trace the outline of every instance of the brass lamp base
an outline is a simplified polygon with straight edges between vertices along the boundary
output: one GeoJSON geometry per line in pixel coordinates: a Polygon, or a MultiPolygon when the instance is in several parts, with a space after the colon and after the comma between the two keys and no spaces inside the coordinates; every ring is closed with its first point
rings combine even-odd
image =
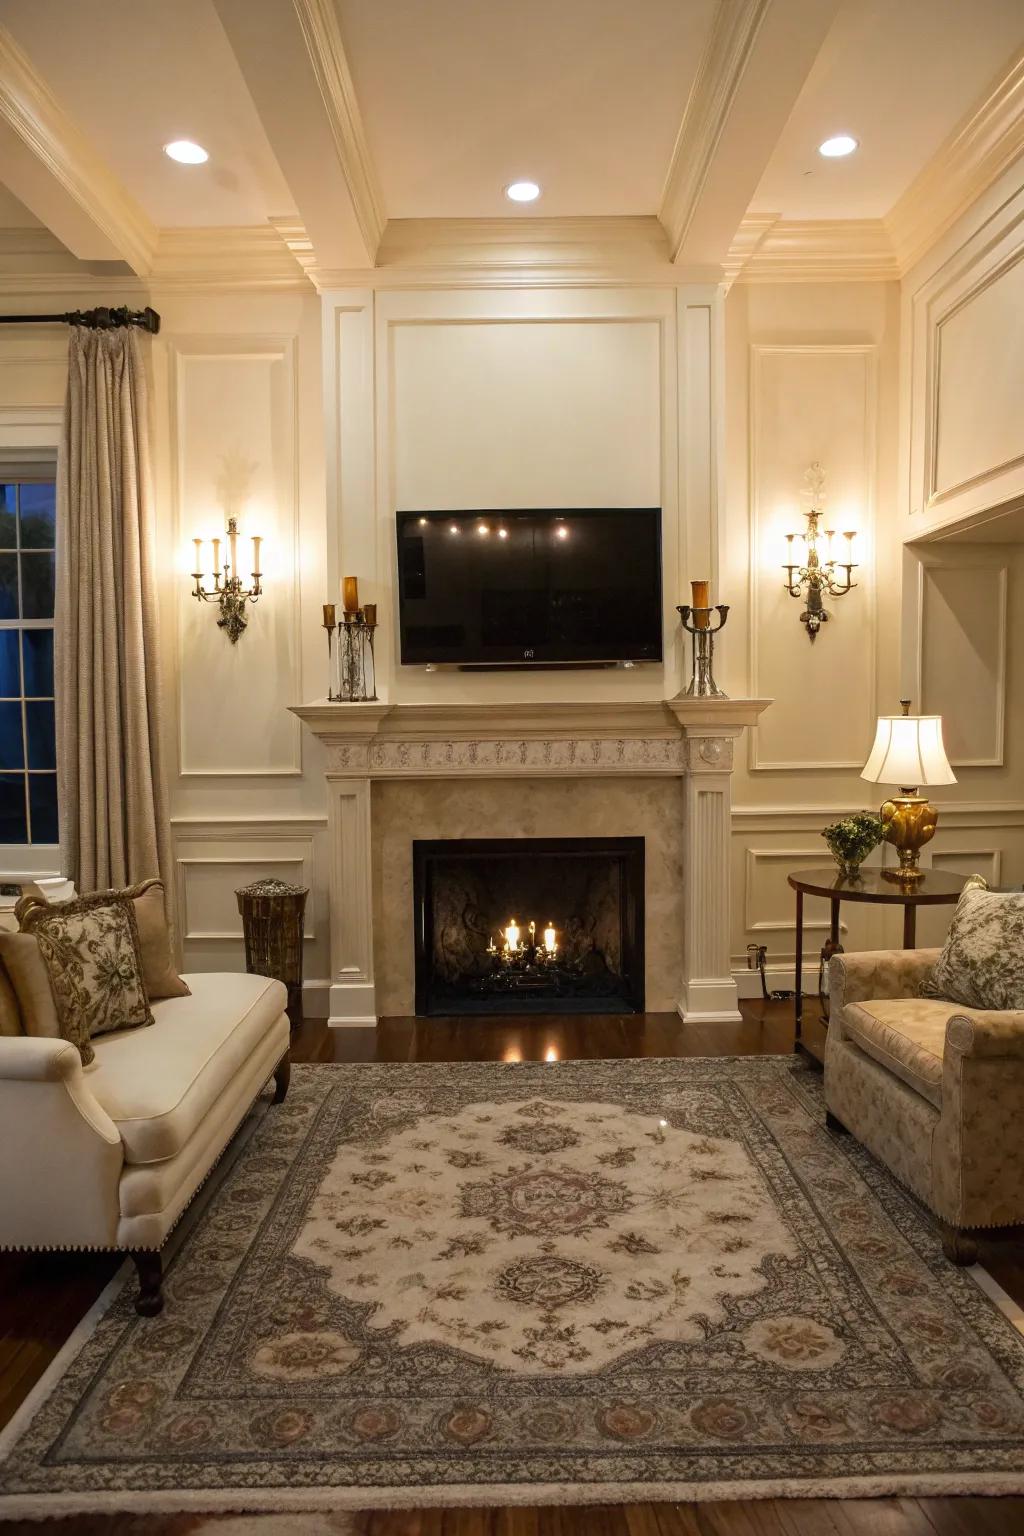
{"type": "Polygon", "coordinates": [[[884,869],[883,874],[889,879],[902,882],[920,879],[924,873],[919,866],[919,850],[933,838],[936,829],[938,817],[937,809],[925,797],[910,789],[904,789],[901,794],[884,802],[880,809],[884,839],[897,850],[899,862],[898,869],[884,869]]]}

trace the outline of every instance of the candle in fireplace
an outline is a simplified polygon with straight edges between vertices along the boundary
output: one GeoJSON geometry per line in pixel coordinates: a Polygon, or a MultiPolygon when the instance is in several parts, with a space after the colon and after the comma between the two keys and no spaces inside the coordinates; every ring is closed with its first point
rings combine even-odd
{"type": "Polygon", "coordinates": [[[505,930],[505,938],[508,949],[514,952],[518,947],[520,936],[520,930],[514,917],[505,930]]]}
{"type": "Polygon", "coordinates": [[[544,947],[546,952],[550,955],[555,955],[557,948],[557,935],[554,927],[550,922],[543,931],[544,947]]]}

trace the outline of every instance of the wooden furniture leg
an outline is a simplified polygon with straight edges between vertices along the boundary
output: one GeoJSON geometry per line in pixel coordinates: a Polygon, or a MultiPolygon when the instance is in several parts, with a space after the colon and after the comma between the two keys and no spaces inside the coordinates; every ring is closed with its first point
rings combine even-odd
{"type": "Polygon", "coordinates": [[[291,1065],[289,1052],[286,1051],[274,1071],[275,1091],[273,1101],[276,1104],[283,1102],[287,1094],[290,1081],[291,1065]]]}
{"type": "Polygon", "coordinates": [[[942,1223],[942,1250],[948,1261],[958,1266],[972,1266],[978,1259],[978,1242],[975,1236],[965,1229],[955,1227],[942,1223]]]}
{"type": "Polygon", "coordinates": [[[137,1270],[139,1282],[139,1293],[135,1303],[135,1310],[140,1316],[149,1317],[156,1316],[162,1311],[164,1304],[162,1289],[163,1274],[161,1253],[156,1250],[134,1250],[131,1255],[137,1270]]]}
{"type": "Polygon", "coordinates": [[[802,1037],[802,978],[803,956],[803,892],[798,889],[796,895],[795,962],[794,1005],[794,1050],[800,1050],[802,1037]]]}
{"type": "Polygon", "coordinates": [[[903,948],[908,950],[916,948],[916,920],[917,910],[916,905],[909,903],[904,903],[903,948]]]}

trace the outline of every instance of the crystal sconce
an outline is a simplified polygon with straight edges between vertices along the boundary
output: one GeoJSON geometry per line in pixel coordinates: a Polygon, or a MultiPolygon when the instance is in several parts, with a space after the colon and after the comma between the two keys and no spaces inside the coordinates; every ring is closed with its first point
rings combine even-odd
{"type": "Polygon", "coordinates": [[[221,565],[219,538],[212,538],[213,588],[205,587],[202,566],[202,539],[194,538],[196,569],[191,573],[195,584],[192,595],[200,601],[217,603],[219,609],[218,626],[224,630],[232,644],[236,644],[248,623],[245,610],[248,602],[255,603],[262,594],[260,563],[261,536],[252,536],[252,566],[250,584],[246,585],[238,574],[237,553],[238,533],[236,517],[230,516],[227,523],[228,557],[221,565]]]}
{"type": "Polygon", "coordinates": [[[821,528],[822,517],[824,472],[820,464],[813,463],[805,475],[811,506],[806,514],[807,528],[803,533],[786,535],[787,557],[783,564],[787,574],[785,585],[791,597],[803,600],[805,605],[800,617],[812,642],[830,615],[823,604],[825,596],[836,598],[845,595],[857,584],[852,579],[852,571],[858,567],[854,559],[854,531],[846,531],[842,535],[846,542],[843,558],[837,558],[834,549],[835,531],[821,528]]]}

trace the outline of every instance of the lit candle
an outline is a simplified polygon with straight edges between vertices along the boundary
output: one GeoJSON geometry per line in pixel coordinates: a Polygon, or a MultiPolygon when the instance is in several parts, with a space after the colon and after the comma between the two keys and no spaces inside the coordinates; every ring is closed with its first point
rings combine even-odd
{"type": "Polygon", "coordinates": [[[202,540],[199,538],[193,538],[194,550],[194,566],[193,575],[202,575],[202,556],[201,552],[202,548],[202,540]]]}
{"type": "Polygon", "coordinates": [[[334,604],[323,604],[323,626],[329,629],[335,628],[336,618],[336,612],[334,604]]]}
{"type": "Polygon", "coordinates": [[[262,540],[262,536],[253,536],[252,540],[253,550],[253,558],[252,573],[255,577],[260,574],[260,548],[262,540]]]}
{"type": "Polygon", "coordinates": [[[518,946],[520,935],[520,930],[514,917],[505,930],[505,937],[507,945],[510,951],[514,951],[518,946]]]}
{"type": "Polygon", "coordinates": [[[212,539],[212,550],[213,556],[212,563],[215,577],[219,577],[220,569],[220,539],[216,537],[212,539]]]}
{"type": "Polygon", "coordinates": [[[557,947],[557,938],[556,931],[550,922],[543,932],[544,946],[546,951],[550,954],[554,954],[557,947]]]}
{"type": "Polygon", "coordinates": [[[230,562],[230,575],[233,577],[237,576],[237,532],[233,527],[229,532],[230,562]]]}
{"type": "Polygon", "coordinates": [[[709,628],[709,615],[707,611],[702,612],[698,610],[707,610],[709,605],[709,584],[707,580],[691,582],[694,628],[709,628]]]}
{"type": "Polygon", "coordinates": [[[357,578],[352,576],[345,576],[342,581],[343,609],[346,615],[354,615],[359,609],[357,578]]]}

